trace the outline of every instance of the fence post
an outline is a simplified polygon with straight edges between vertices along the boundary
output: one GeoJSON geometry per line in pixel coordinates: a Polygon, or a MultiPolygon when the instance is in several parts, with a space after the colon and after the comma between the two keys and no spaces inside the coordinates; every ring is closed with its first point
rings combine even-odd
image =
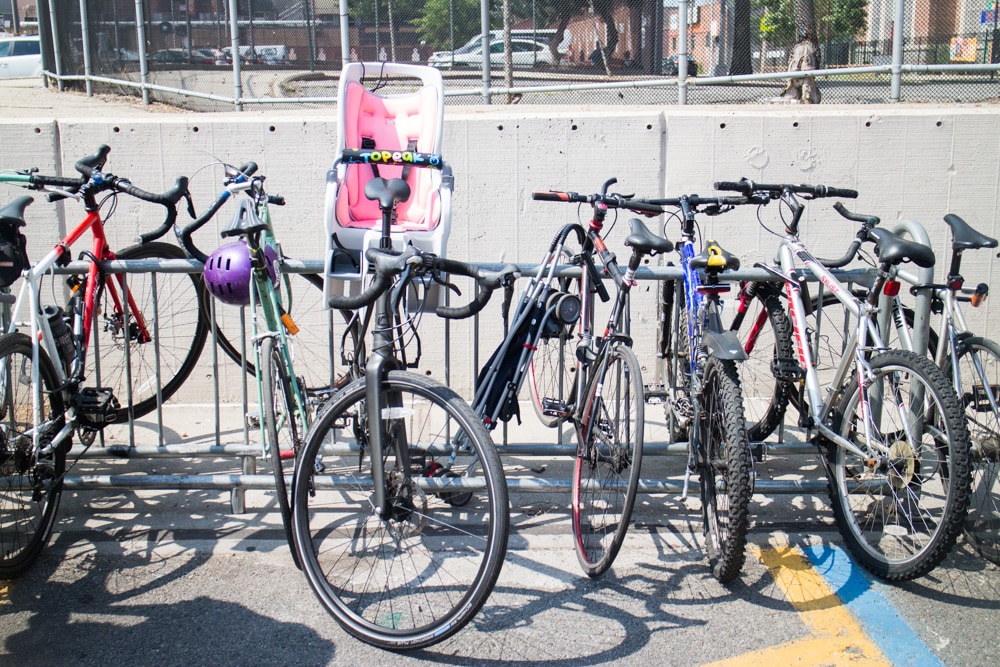
{"type": "Polygon", "coordinates": [[[680,0],[678,14],[678,52],[677,56],[678,70],[678,105],[686,105],[687,91],[687,58],[688,46],[687,42],[688,22],[689,0],[680,0]]]}
{"type": "Polygon", "coordinates": [[[150,101],[149,98],[149,91],[147,87],[148,81],[148,70],[143,9],[142,4],[142,0],[136,0],[135,4],[136,10],[136,23],[138,55],[139,59],[142,96],[143,104],[148,105],[150,101]]]}
{"type": "Polygon", "coordinates": [[[57,91],[63,92],[62,68],[58,29],[56,15],[55,0],[48,0],[50,30],[53,47],[53,52],[57,81],[57,91]]]}
{"type": "Polygon", "coordinates": [[[350,59],[349,30],[349,24],[348,5],[347,0],[340,0],[340,25],[341,47],[342,62],[341,71],[345,68],[350,59]]]}
{"type": "Polygon", "coordinates": [[[239,48],[239,33],[237,15],[237,0],[229,0],[228,4],[230,17],[231,50],[233,63],[234,85],[234,102],[237,111],[242,111],[242,107],[241,54],[239,48]]]}
{"type": "Polygon", "coordinates": [[[482,94],[485,104],[489,105],[491,103],[490,96],[490,64],[489,60],[490,54],[490,23],[489,0],[481,0],[481,42],[483,90],[482,94]]]}
{"type": "Polygon", "coordinates": [[[897,102],[901,100],[901,70],[903,58],[904,0],[895,0],[893,31],[891,75],[891,88],[890,101],[897,102]]]}
{"type": "Polygon", "coordinates": [[[87,4],[86,0],[80,0],[79,4],[80,8],[83,56],[84,58],[84,65],[86,92],[87,97],[92,97],[93,93],[93,84],[91,80],[92,73],[90,53],[89,24],[87,10],[87,4]]]}

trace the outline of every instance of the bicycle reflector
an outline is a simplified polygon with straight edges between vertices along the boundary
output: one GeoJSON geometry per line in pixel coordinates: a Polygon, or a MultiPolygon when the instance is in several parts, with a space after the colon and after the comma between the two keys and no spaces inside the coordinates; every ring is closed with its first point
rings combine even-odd
{"type": "Polygon", "coordinates": [[[974,307],[979,307],[984,302],[988,295],[989,287],[985,282],[978,284],[974,293],[970,298],[970,304],[974,307]]]}
{"type": "Polygon", "coordinates": [[[884,285],[883,289],[883,293],[887,296],[893,297],[897,296],[900,290],[900,285],[899,281],[893,280],[887,280],[884,285]]]}

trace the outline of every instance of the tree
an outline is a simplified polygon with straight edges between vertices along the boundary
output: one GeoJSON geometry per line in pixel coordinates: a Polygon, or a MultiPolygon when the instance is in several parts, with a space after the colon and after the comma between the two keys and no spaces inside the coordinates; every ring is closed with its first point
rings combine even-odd
{"type": "Polygon", "coordinates": [[[821,21],[831,39],[852,40],[864,32],[867,28],[867,0],[833,0],[830,5],[828,15],[822,18],[821,21]]]}
{"type": "Polygon", "coordinates": [[[420,36],[432,49],[449,49],[460,47],[473,37],[480,33],[480,0],[425,0],[422,15],[412,21],[420,36]],[[451,43],[453,29],[455,44],[451,43]]]}

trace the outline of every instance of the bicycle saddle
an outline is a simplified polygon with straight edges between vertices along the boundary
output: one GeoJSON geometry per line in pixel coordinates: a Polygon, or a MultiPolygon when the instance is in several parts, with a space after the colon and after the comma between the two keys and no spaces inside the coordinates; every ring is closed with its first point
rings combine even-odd
{"type": "Polygon", "coordinates": [[[953,240],[952,246],[954,251],[970,249],[989,248],[995,248],[998,244],[997,240],[986,236],[975,230],[959,216],[952,214],[946,214],[944,220],[952,230],[953,240]]]}
{"type": "Polygon", "coordinates": [[[934,266],[935,260],[933,250],[929,247],[920,243],[906,240],[885,229],[876,228],[869,231],[869,236],[877,245],[877,251],[880,262],[897,265],[905,261],[911,261],[921,267],[926,268],[934,266]]]}
{"type": "Polygon", "coordinates": [[[403,180],[398,178],[388,179],[377,177],[370,180],[365,186],[364,194],[370,200],[377,200],[379,203],[379,207],[383,210],[391,209],[396,202],[403,202],[409,199],[411,192],[409,185],[403,180]]]}
{"type": "Polygon", "coordinates": [[[267,229],[267,225],[261,221],[255,212],[251,201],[247,200],[240,201],[239,207],[230,225],[219,234],[223,237],[229,237],[249,235],[267,229]]]}
{"type": "Polygon", "coordinates": [[[12,224],[16,227],[22,227],[26,225],[24,218],[24,209],[34,201],[33,197],[25,195],[17,198],[9,203],[0,210],[0,224],[12,224]]]}
{"type": "Polygon", "coordinates": [[[633,218],[630,220],[631,232],[625,240],[625,245],[631,247],[638,253],[642,255],[654,255],[669,252],[673,250],[673,246],[672,242],[656,235],[651,232],[639,218],[633,218]]]}
{"type": "Polygon", "coordinates": [[[735,270],[740,268],[740,259],[723,249],[713,240],[709,240],[705,250],[692,258],[690,264],[693,269],[706,269],[714,271],[735,270]]]}

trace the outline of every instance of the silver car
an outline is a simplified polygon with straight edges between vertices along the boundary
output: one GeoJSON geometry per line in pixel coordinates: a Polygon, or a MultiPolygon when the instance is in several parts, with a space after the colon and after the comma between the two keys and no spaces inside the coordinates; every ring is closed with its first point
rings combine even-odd
{"type": "Polygon", "coordinates": [[[12,78],[40,76],[42,71],[42,63],[39,36],[24,36],[22,37],[11,37],[0,39],[0,78],[12,78]]]}
{"type": "MultiPolygon", "coordinates": [[[[512,39],[511,43],[513,67],[522,68],[552,66],[553,60],[548,45],[531,40],[519,39],[512,39]]],[[[469,44],[453,52],[447,51],[434,53],[428,60],[429,65],[440,68],[468,68],[481,69],[483,60],[481,44],[469,44]]],[[[498,68],[504,66],[504,44],[502,40],[494,40],[490,46],[490,68],[498,68]]]]}

